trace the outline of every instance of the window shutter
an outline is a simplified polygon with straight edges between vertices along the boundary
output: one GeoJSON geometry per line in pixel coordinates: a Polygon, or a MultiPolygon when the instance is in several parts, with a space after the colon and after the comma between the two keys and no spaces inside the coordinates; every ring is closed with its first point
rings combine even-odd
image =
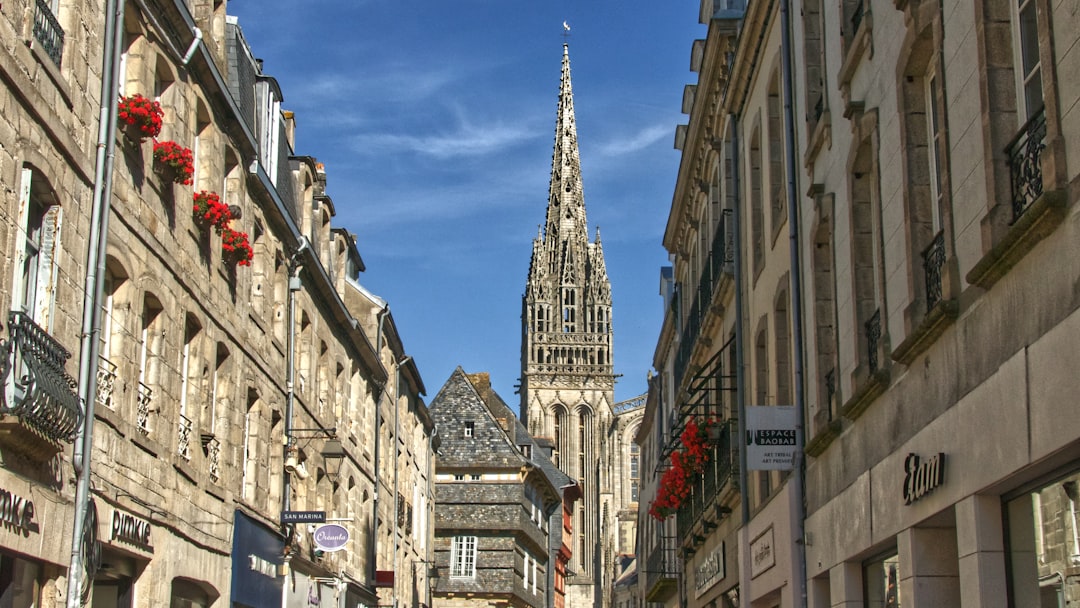
{"type": "Polygon", "coordinates": [[[38,324],[47,331],[51,331],[59,267],[60,246],[61,242],[60,235],[62,216],[62,206],[53,204],[46,212],[42,224],[40,250],[38,258],[37,279],[33,315],[38,324]]]}

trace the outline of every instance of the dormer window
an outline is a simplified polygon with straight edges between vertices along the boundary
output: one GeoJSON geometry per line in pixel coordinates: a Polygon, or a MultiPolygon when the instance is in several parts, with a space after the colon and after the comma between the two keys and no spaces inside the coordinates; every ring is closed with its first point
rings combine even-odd
{"type": "Polygon", "coordinates": [[[474,437],[475,423],[471,421],[467,421],[465,424],[465,437],[474,437]]]}

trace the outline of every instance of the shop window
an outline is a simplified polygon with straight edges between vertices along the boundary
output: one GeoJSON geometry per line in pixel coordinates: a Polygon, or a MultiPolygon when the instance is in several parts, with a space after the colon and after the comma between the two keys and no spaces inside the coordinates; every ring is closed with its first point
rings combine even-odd
{"type": "Polygon", "coordinates": [[[865,604],[866,608],[901,608],[902,604],[899,587],[900,573],[900,565],[897,553],[892,553],[866,562],[863,569],[863,577],[865,604]]]}
{"type": "Polygon", "coordinates": [[[0,556],[0,608],[21,608],[27,606],[40,606],[41,596],[40,567],[37,563],[5,554],[0,556]]]}
{"type": "Polygon", "coordinates": [[[1080,563],[1080,533],[1077,526],[1077,513],[1080,506],[1080,472],[1074,472],[1068,476],[1040,486],[1008,501],[1006,505],[1006,523],[1008,531],[1008,560],[1010,580],[1011,605],[1040,608],[1054,608],[1070,604],[1065,600],[1075,599],[1080,591],[1080,583],[1060,573],[1073,571],[1080,563]]]}

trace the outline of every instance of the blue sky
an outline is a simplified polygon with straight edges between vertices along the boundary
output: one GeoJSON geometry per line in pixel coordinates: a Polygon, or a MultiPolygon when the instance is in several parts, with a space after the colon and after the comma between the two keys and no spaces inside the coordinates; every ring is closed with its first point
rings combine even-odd
{"type": "Polygon", "coordinates": [[[332,224],[354,232],[367,269],[360,282],[388,301],[408,352],[416,360],[431,399],[458,364],[468,372],[490,371],[494,387],[511,406],[519,403],[513,389],[520,374],[521,305],[532,242],[545,214],[556,115],[564,21],[570,25],[570,54],[586,206],[591,233],[600,226],[614,301],[616,400],[625,400],[644,392],[662,317],[658,269],[668,261],[661,242],[680,158],[673,146],[676,125],[687,121],[680,111],[683,86],[697,79],[689,70],[691,42],[706,31],[697,21],[698,2],[642,0],[458,0],[443,2],[380,0],[235,0],[228,5],[268,75],[276,77],[284,93],[283,108],[297,113],[296,153],[315,157],[327,166],[327,190],[338,212],[332,224]]]}

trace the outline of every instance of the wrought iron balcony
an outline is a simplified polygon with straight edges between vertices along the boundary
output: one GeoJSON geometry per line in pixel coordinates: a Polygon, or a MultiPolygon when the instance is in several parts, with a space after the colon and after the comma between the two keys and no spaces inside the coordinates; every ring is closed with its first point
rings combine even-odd
{"type": "Polygon", "coordinates": [[[879,344],[881,336],[881,321],[880,308],[878,308],[864,324],[867,342],[867,361],[869,372],[874,374],[879,368],[879,344]]]}
{"type": "Polygon", "coordinates": [[[709,255],[704,261],[699,282],[690,311],[684,322],[679,348],[676,354],[674,365],[675,386],[681,384],[703,324],[711,305],[716,285],[722,280],[722,275],[730,269],[730,264],[734,258],[734,239],[732,233],[733,227],[730,210],[724,210],[714,234],[709,255]]]}
{"type": "Polygon", "coordinates": [[[136,426],[144,436],[148,436],[150,432],[149,423],[149,416],[151,409],[151,405],[153,398],[153,390],[142,382],[138,382],[136,426]]]}
{"type": "Polygon", "coordinates": [[[1046,146],[1046,124],[1045,111],[1041,110],[1027,122],[1007,149],[1010,165],[1013,219],[1014,223],[1043,192],[1043,180],[1041,168],[1041,155],[1046,146]]]}
{"type": "Polygon", "coordinates": [[[0,364],[0,376],[5,383],[14,382],[13,391],[3,390],[4,399],[0,413],[17,416],[27,425],[52,441],[72,442],[85,414],[75,391],[77,383],[65,370],[64,365],[71,355],[68,351],[25,313],[11,310],[8,317],[9,339],[0,343],[4,356],[0,364]],[[15,378],[8,377],[14,370],[15,378]]]}
{"type": "Polygon", "coordinates": [[[192,421],[182,414],[179,415],[178,430],[178,446],[177,450],[177,454],[189,462],[191,458],[191,438],[193,427],[192,421]]]}
{"type": "Polygon", "coordinates": [[[942,269],[946,258],[943,232],[939,231],[923,254],[927,309],[928,313],[943,298],[942,278],[942,269]]]}
{"type": "Polygon", "coordinates": [[[731,436],[735,426],[734,421],[729,420],[720,424],[716,430],[716,436],[704,470],[690,482],[691,488],[690,495],[680,506],[677,511],[677,533],[680,540],[685,540],[705,514],[717,513],[715,509],[722,508],[718,501],[721,496],[720,491],[729,483],[734,481],[735,468],[734,464],[733,445],[731,436]]]}
{"type": "Polygon", "coordinates": [[[220,481],[220,462],[221,442],[215,437],[210,437],[206,443],[205,447],[208,466],[208,473],[211,481],[216,482],[220,481]]]}
{"type": "Polygon", "coordinates": [[[65,34],[46,0],[36,0],[36,7],[33,28],[33,34],[35,39],[46,53],[53,61],[58,68],[61,64],[65,34]]]}
{"type": "Polygon", "coordinates": [[[99,357],[99,365],[97,373],[97,388],[96,403],[110,409],[114,409],[113,394],[115,386],[117,366],[113,363],[104,357],[99,357]]]}
{"type": "Polygon", "coordinates": [[[661,602],[671,596],[677,589],[679,576],[681,571],[681,561],[678,554],[676,540],[667,536],[660,536],[659,544],[650,551],[645,564],[646,598],[649,602],[661,602]]]}

